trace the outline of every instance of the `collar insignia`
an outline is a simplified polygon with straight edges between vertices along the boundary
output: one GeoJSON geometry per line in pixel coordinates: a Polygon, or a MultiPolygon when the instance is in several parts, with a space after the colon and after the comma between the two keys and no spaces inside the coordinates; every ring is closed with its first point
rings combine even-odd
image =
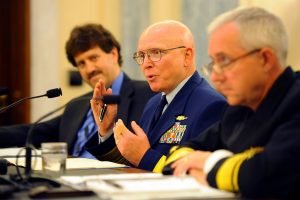
{"type": "Polygon", "coordinates": [[[178,121],[182,121],[188,118],[183,115],[180,115],[176,117],[176,120],[178,121]]]}

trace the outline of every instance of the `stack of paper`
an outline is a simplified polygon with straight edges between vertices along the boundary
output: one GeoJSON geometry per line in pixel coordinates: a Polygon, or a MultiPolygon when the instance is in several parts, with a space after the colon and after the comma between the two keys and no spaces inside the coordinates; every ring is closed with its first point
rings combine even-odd
{"type": "Polygon", "coordinates": [[[85,189],[93,190],[102,199],[167,199],[194,199],[205,198],[203,199],[212,198],[231,198],[235,196],[233,193],[222,191],[206,186],[200,184],[193,178],[189,176],[180,177],[170,176],[164,176],[160,174],[150,173],[141,173],[137,174],[123,174],[105,175],[80,177],[62,177],[64,183],[73,186],[77,189],[87,190],[85,189]]]}
{"type": "MultiPolygon", "coordinates": [[[[93,159],[81,158],[67,158],[66,164],[66,168],[69,169],[92,169],[107,168],[111,168],[126,167],[126,165],[111,162],[107,161],[101,161],[93,159]]],[[[4,149],[0,149],[0,157],[3,158],[7,159],[10,163],[12,163],[16,165],[25,167],[25,149],[23,148],[2,148],[4,149]],[[18,159],[17,155],[19,155],[18,159]]],[[[32,169],[35,170],[42,170],[42,166],[41,151],[37,150],[32,153],[32,169]]]]}

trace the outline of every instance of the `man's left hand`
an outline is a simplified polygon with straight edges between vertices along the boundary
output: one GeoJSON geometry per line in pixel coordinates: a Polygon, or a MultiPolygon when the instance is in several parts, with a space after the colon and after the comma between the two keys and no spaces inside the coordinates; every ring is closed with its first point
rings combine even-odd
{"type": "Polygon", "coordinates": [[[134,133],[133,133],[127,129],[123,122],[119,119],[116,124],[113,130],[114,130],[114,135],[116,144],[119,150],[123,157],[127,159],[129,162],[135,166],[138,166],[142,158],[146,152],[150,147],[150,144],[146,134],[145,133],[139,125],[134,121],[131,122],[132,130],[133,128],[134,133]]]}

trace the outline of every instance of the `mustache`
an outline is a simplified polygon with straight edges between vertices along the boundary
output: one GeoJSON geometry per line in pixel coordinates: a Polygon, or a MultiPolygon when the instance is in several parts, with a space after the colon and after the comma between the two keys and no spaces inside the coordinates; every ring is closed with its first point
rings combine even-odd
{"type": "Polygon", "coordinates": [[[92,72],[88,74],[88,79],[90,79],[97,75],[102,73],[103,72],[98,70],[96,71],[92,71],[92,72]]]}

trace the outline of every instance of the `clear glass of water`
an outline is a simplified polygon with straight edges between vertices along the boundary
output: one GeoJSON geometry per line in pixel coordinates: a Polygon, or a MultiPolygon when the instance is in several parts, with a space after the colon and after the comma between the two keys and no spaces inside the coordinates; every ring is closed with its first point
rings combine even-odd
{"type": "Polygon", "coordinates": [[[43,143],[41,144],[42,156],[42,167],[43,171],[46,175],[55,176],[59,176],[65,173],[66,168],[67,150],[67,143],[61,142],[52,142],[48,143],[43,143]]]}

